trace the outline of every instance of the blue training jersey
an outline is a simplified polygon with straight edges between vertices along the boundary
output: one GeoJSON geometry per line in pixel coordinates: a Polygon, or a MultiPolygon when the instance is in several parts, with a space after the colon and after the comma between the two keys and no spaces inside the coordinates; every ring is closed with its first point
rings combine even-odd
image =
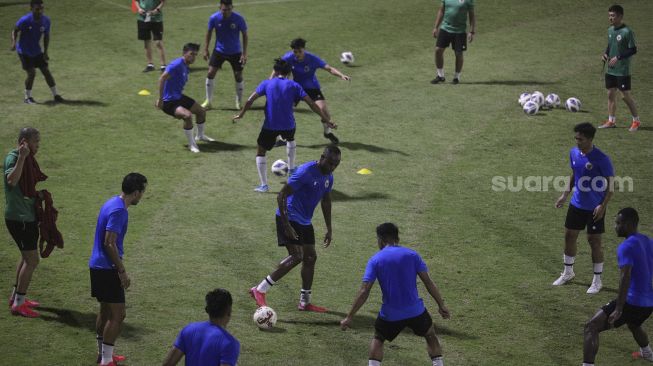
{"type": "Polygon", "coordinates": [[[629,304],[642,307],[653,307],[653,241],[645,235],[639,233],[635,233],[627,238],[618,246],[617,251],[618,267],[622,268],[627,265],[632,266],[631,273],[631,280],[626,301],[629,304]]]}
{"type": "Polygon", "coordinates": [[[323,60],[314,54],[304,51],[304,60],[300,62],[295,56],[291,50],[283,56],[282,59],[288,62],[292,68],[293,80],[301,85],[305,89],[320,89],[320,85],[316,76],[316,71],[321,68],[323,68],[328,64],[323,60]]]}
{"type": "Polygon", "coordinates": [[[163,101],[172,101],[181,99],[183,90],[185,85],[188,80],[189,68],[184,61],[183,57],[174,60],[167,66],[165,71],[171,76],[165,81],[164,86],[163,101]]]}
{"type": "MultiPolygon", "coordinates": [[[[287,199],[288,220],[296,222],[302,225],[310,225],[314,211],[317,205],[322,199],[324,195],[332,190],[334,178],[332,174],[324,175],[321,172],[316,161],[312,161],[303,164],[297,168],[297,171],[288,178],[287,184],[292,188],[293,192],[287,199]]],[[[279,208],[275,213],[279,216],[279,208]]]]}
{"type": "Polygon", "coordinates": [[[25,56],[34,57],[43,53],[40,46],[40,40],[42,35],[49,35],[50,31],[50,18],[42,14],[39,21],[35,21],[32,12],[19,19],[15,26],[19,29],[20,33],[16,46],[17,53],[25,56]]]}
{"type": "Polygon", "coordinates": [[[570,152],[570,165],[574,175],[574,190],[571,201],[571,204],[580,209],[591,211],[602,202],[608,189],[608,184],[607,177],[614,177],[614,169],[609,157],[596,147],[594,146],[590,152],[586,155],[581,152],[577,147],[572,148],[570,152]]]}
{"type": "Polygon", "coordinates": [[[418,272],[427,272],[428,268],[418,253],[411,249],[399,246],[387,246],[369,259],[362,282],[373,282],[378,278],[382,293],[383,302],[379,314],[382,319],[389,321],[396,321],[411,318],[421,315],[425,309],[423,301],[419,296],[416,284],[418,272]]]}
{"type": "Polygon", "coordinates": [[[209,321],[191,323],[182,329],[173,346],[183,352],[185,356],[185,365],[188,366],[226,365],[235,366],[239,357],[240,347],[240,342],[225,329],[209,321]]]}
{"type": "Polygon", "coordinates": [[[115,265],[111,260],[104,247],[106,231],[110,231],[117,234],[116,246],[117,246],[119,257],[122,258],[124,253],[123,243],[128,227],[128,212],[124,202],[119,196],[114,196],[104,203],[99,213],[96,226],[94,243],[89,263],[90,269],[115,269],[115,265]]]}
{"type": "Polygon", "coordinates": [[[242,52],[240,38],[240,34],[241,32],[245,33],[247,30],[247,26],[244,18],[239,13],[233,12],[229,18],[224,18],[223,14],[219,11],[211,16],[208,23],[208,32],[215,30],[216,40],[214,49],[218,52],[228,55],[238,54],[242,52]]]}
{"type": "Polygon", "coordinates": [[[264,129],[276,131],[290,130],[295,128],[295,121],[293,109],[295,103],[304,98],[306,94],[302,87],[297,82],[280,77],[276,77],[271,79],[262,81],[256,89],[256,93],[261,96],[266,96],[265,117],[263,127],[264,129]]]}

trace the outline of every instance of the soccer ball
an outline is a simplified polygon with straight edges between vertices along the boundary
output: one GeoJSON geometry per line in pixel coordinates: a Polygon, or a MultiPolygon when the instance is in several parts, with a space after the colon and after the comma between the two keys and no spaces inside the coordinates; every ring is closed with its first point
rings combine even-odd
{"type": "Polygon", "coordinates": [[[279,159],[280,160],[277,160],[272,164],[271,169],[272,173],[277,176],[283,177],[287,175],[289,170],[288,164],[283,160],[279,159]]]}
{"type": "Polygon", "coordinates": [[[568,111],[573,112],[578,112],[581,108],[581,101],[575,97],[571,97],[566,100],[565,106],[568,111]]]}
{"type": "Polygon", "coordinates": [[[355,60],[353,53],[349,51],[346,51],[341,53],[340,61],[344,64],[347,65],[353,64],[355,60]]]}
{"type": "Polygon", "coordinates": [[[525,92],[521,94],[518,100],[519,104],[522,106],[528,101],[529,101],[531,97],[531,93],[525,92]]]}
{"type": "Polygon", "coordinates": [[[263,306],[258,308],[255,312],[253,316],[253,320],[258,327],[262,329],[269,329],[273,328],[276,323],[277,319],[277,314],[272,308],[267,306],[263,306]]]}
{"type": "Polygon", "coordinates": [[[539,106],[535,101],[531,100],[526,102],[523,106],[523,111],[528,115],[532,115],[536,114],[539,110],[539,106]]]}
{"type": "Polygon", "coordinates": [[[531,94],[530,102],[531,101],[532,101],[538,104],[538,107],[540,107],[544,105],[545,99],[544,94],[538,91],[536,91],[531,94]]]}
{"type": "Polygon", "coordinates": [[[548,107],[552,108],[556,108],[560,106],[561,100],[560,102],[560,98],[557,94],[551,93],[550,95],[549,93],[545,99],[545,103],[548,107]]]}

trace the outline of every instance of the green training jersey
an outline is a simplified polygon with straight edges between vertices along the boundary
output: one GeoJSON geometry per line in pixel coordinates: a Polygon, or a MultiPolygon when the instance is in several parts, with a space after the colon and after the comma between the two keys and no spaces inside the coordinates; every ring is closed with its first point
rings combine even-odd
{"type": "MultiPolygon", "coordinates": [[[[140,7],[147,12],[151,11],[161,4],[161,0],[137,0],[140,7]]],[[[162,11],[160,11],[155,14],[150,15],[148,20],[146,15],[137,14],[138,20],[143,21],[158,22],[162,22],[163,18],[162,11]]]]}
{"type": "MultiPolygon", "coordinates": [[[[634,48],[636,47],[634,34],[632,30],[623,23],[622,26],[618,28],[611,26],[608,30],[608,46],[609,50],[608,54],[609,58],[616,56],[622,55],[630,48],[634,48]]],[[[610,75],[619,76],[626,76],[630,75],[631,56],[627,58],[618,60],[615,66],[612,67],[608,66],[606,73],[610,75]]]]}
{"type": "Polygon", "coordinates": [[[440,29],[444,30],[450,33],[466,33],[466,29],[468,13],[474,9],[474,0],[442,0],[442,5],[444,8],[444,14],[442,23],[440,29]]]}
{"type": "Polygon", "coordinates": [[[36,221],[34,203],[35,205],[35,198],[24,197],[18,184],[13,187],[7,183],[7,176],[12,173],[17,162],[19,153],[15,148],[14,150],[10,151],[5,160],[3,169],[4,173],[5,211],[5,219],[9,220],[25,222],[32,222],[36,221]]]}

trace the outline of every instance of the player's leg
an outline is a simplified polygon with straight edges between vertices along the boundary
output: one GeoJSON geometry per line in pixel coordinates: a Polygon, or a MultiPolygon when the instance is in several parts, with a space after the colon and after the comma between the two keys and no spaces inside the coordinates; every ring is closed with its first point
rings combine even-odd
{"type": "Polygon", "coordinates": [[[37,317],[40,315],[35,311],[30,308],[39,304],[26,299],[26,295],[34,272],[39,263],[40,257],[37,248],[37,244],[39,236],[38,226],[38,222],[21,222],[6,220],[7,226],[12,237],[20,250],[21,256],[21,260],[17,266],[16,288],[11,309],[12,314],[28,317],[37,317]]]}
{"type": "Polygon", "coordinates": [[[288,174],[291,175],[296,169],[295,163],[296,153],[296,142],[294,138],[295,133],[295,129],[290,130],[282,131],[279,136],[280,140],[275,141],[275,146],[277,145],[277,141],[284,141],[286,146],[287,159],[288,167],[288,174]]]}
{"type": "Polygon", "coordinates": [[[370,344],[369,350],[368,361],[368,366],[380,366],[383,359],[384,351],[384,340],[382,336],[375,333],[375,334],[370,344]]]}
{"type": "Polygon", "coordinates": [[[438,338],[435,332],[434,326],[431,326],[427,333],[424,336],[427,346],[427,352],[432,361],[432,366],[443,366],[442,348],[438,338]]]}
{"type": "Polygon", "coordinates": [[[564,241],[565,243],[563,258],[564,269],[560,276],[552,285],[556,286],[565,284],[566,283],[575,277],[573,267],[577,250],[577,241],[580,231],[586,228],[588,220],[588,214],[591,215],[591,213],[577,208],[571,204],[569,204],[564,225],[565,229],[564,241]]]}
{"type": "MultiPolygon", "coordinates": [[[[322,122],[323,126],[323,136],[328,139],[334,144],[339,144],[339,139],[335,135],[330,127],[326,123],[322,122]]],[[[330,121],[331,117],[327,105],[326,101],[320,91],[320,98],[314,100],[317,105],[323,112],[328,118],[330,121]]]]}
{"type": "Polygon", "coordinates": [[[26,74],[25,85],[25,97],[24,102],[27,104],[34,104],[36,103],[32,96],[32,90],[35,78],[36,72],[35,68],[34,67],[30,67],[26,69],[25,70],[26,74]]]}
{"type": "Polygon", "coordinates": [[[602,286],[601,276],[604,262],[604,257],[601,236],[604,231],[604,217],[594,222],[593,216],[588,218],[587,233],[587,239],[590,246],[593,266],[593,280],[591,285],[587,292],[589,294],[596,294],[601,290],[602,286]]]}
{"type": "Polygon", "coordinates": [[[103,337],[104,331],[106,324],[109,319],[110,315],[110,310],[108,304],[100,302],[100,308],[96,318],[96,337],[97,351],[98,357],[97,364],[101,363],[102,347],[103,342],[104,338],[103,337]]]}
{"type": "Polygon", "coordinates": [[[464,60],[464,53],[462,52],[455,52],[455,70],[454,77],[452,82],[456,85],[459,81],[463,66],[464,60]]]}
{"type": "Polygon", "coordinates": [[[143,71],[143,72],[147,72],[154,71],[155,68],[153,63],[152,54],[152,41],[148,39],[144,41],[144,47],[145,55],[147,63],[146,67],[143,71]]]}
{"type": "Polygon", "coordinates": [[[445,81],[444,64],[444,52],[447,47],[451,44],[451,40],[450,33],[440,29],[438,37],[436,41],[435,54],[436,77],[431,81],[432,84],[436,84],[445,81]]]}
{"type": "Polygon", "coordinates": [[[153,40],[159,52],[160,58],[160,71],[164,73],[166,65],[166,60],[165,51],[162,38],[163,38],[163,22],[152,22],[152,30],[153,40]]]}
{"type": "Polygon", "coordinates": [[[215,79],[217,72],[221,67],[225,60],[217,51],[213,50],[209,62],[209,68],[207,74],[205,86],[206,100],[200,105],[206,109],[210,109],[212,101],[215,82],[215,79]]]}
{"type": "MultiPolygon", "coordinates": [[[[599,309],[596,313],[586,324],[584,328],[583,360],[583,365],[585,366],[594,364],[595,358],[599,348],[599,333],[610,328],[611,327],[608,321],[609,313],[603,309],[599,309]]],[[[604,307],[610,309],[609,312],[613,311],[616,305],[616,301],[614,301],[604,307]]]]}
{"type": "Polygon", "coordinates": [[[279,134],[278,131],[269,130],[262,128],[257,139],[257,145],[256,162],[257,170],[260,180],[260,185],[255,188],[254,190],[261,193],[269,191],[267,176],[267,167],[266,152],[271,150],[274,146],[276,139],[279,134]]]}
{"type": "Polygon", "coordinates": [[[235,106],[237,110],[241,109],[243,94],[244,90],[243,67],[240,63],[240,54],[237,54],[238,60],[231,60],[231,62],[235,83],[235,89],[236,95],[235,102],[235,106]]]}
{"type": "Polygon", "coordinates": [[[195,117],[197,128],[197,134],[195,137],[195,141],[215,142],[215,139],[208,137],[205,133],[206,110],[197,103],[194,100],[190,108],[191,113],[195,115],[195,117]]]}
{"type": "Polygon", "coordinates": [[[199,153],[199,149],[196,143],[193,135],[193,131],[192,112],[180,105],[174,111],[174,117],[183,121],[183,129],[188,141],[189,150],[194,153],[199,153]]]}
{"type": "Polygon", "coordinates": [[[639,353],[635,355],[650,361],[653,361],[653,351],[650,346],[648,336],[644,329],[641,326],[641,324],[633,324],[629,323],[628,327],[632,334],[636,342],[640,348],[639,353]]]}
{"type": "Polygon", "coordinates": [[[113,354],[115,342],[120,334],[124,320],[126,316],[125,303],[106,303],[108,310],[108,316],[103,333],[103,339],[101,357],[101,365],[106,365],[113,362],[113,354]]]}
{"type": "Polygon", "coordinates": [[[59,95],[56,87],[56,83],[52,75],[46,62],[43,59],[43,63],[39,66],[39,68],[45,79],[47,84],[49,87],[53,96],[53,99],[57,102],[63,102],[63,98],[59,95]]]}
{"type": "Polygon", "coordinates": [[[616,127],[616,95],[617,91],[618,83],[617,77],[613,75],[605,74],[605,87],[607,91],[608,103],[607,102],[608,112],[608,120],[599,126],[599,128],[612,128],[616,127]]]}
{"type": "Polygon", "coordinates": [[[452,81],[454,85],[459,83],[464,61],[464,53],[467,48],[467,37],[466,33],[457,33],[453,35],[454,37],[452,48],[454,49],[455,55],[455,71],[453,80],[452,81]]]}
{"type": "Polygon", "coordinates": [[[634,132],[638,130],[640,126],[640,121],[636,105],[634,100],[630,92],[630,76],[623,77],[622,83],[619,88],[621,92],[623,101],[625,102],[628,107],[632,117],[632,121],[629,130],[630,132],[634,132]]]}

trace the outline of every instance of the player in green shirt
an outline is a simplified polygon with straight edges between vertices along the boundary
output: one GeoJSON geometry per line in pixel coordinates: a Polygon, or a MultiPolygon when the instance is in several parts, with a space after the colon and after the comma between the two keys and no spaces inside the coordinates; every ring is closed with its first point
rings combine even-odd
{"type": "Polygon", "coordinates": [[[156,70],[152,60],[152,40],[154,40],[156,46],[159,50],[161,63],[160,70],[161,72],[165,71],[166,66],[165,55],[165,51],[162,39],[163,35],[163,17],[161,9],[164,5],[164,0],[137,0],[136,4],[138,8],[137,20],[138,30],[138,39],[144,41],[145,54],[147,61],[147,65],[143,72],[148,72],[156,70]]]}
{"type": "Polygon", "coordinates": [[[463,65],[463,53],[467,48],[467,41],[473,42],[476,26],[476,20],[474,10],[474,0],[442,0],[442,5],[438,11],[433,31],[433,37],[437,39],[435,53],[435,60],[437,75],[430,83],[437,84],[445,81],[443,52],[450,44],[455,53],[455,72],[453,80],[453,84],[458,84],[463,65]],[[466,23],[469,16],[470,28],[468,34],[466,31],[466,23]]]}
{"type": "Polygon", "coordinates": [[[604,64],[607,63],[607,69],[605,75],[605,85],[608,90],[608,120],[598,128],[616,128],[615,118],[617,89],[621,92],[622,98],[630,110],[632,117],[632,121],[629,131],[634,132],[638,130],[640,126],[640,122],[635,102],[630,93],[631,85],[631,72],[630,68],[631,58],[637,51],[634,34],[632,30],[623,22],[624,11],[622,6],[618,5],[613,5],[608,9],[609,19],[611,25],[608,29],[608,45],[602,57],[604,64]]]}

